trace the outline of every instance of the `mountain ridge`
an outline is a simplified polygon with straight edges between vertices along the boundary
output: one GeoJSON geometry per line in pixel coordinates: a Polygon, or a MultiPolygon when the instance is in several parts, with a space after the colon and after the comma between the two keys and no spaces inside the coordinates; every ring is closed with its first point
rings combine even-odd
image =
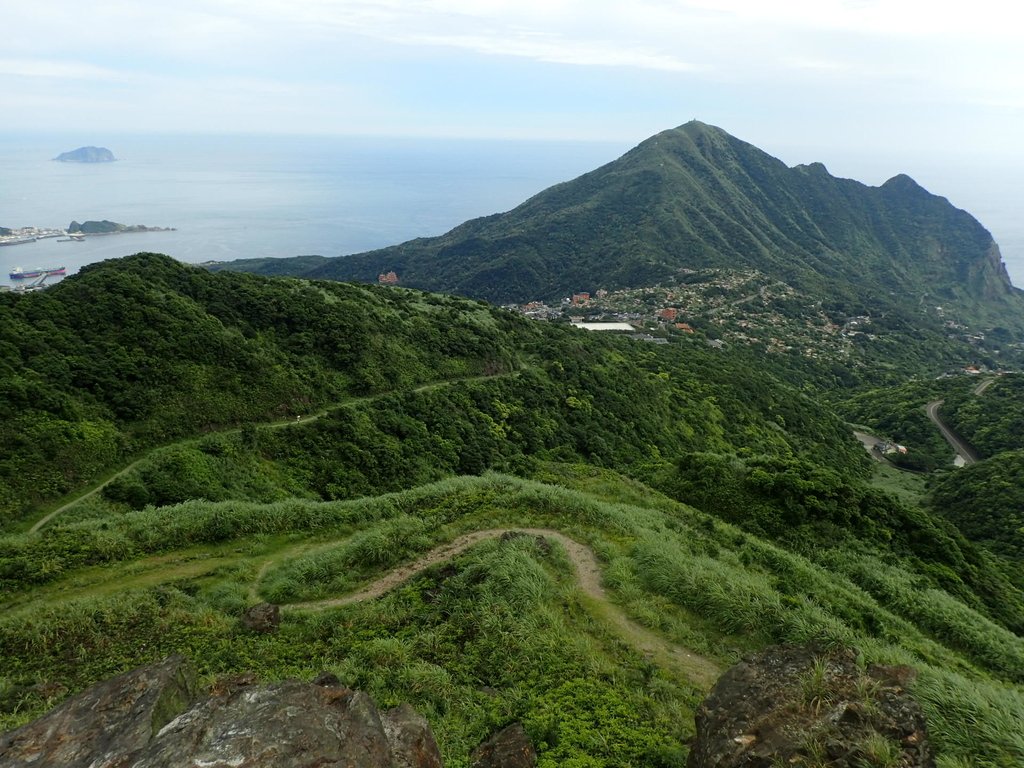
{"type": "Polygon", "coordinates": [[[403,285],[503,302],[559,298],[584,289],[635,287],[673,280],[681,269],[716,267],[754,267],[810,293],[853,302],[882,296],[896,302],[950,303],[975,322],[1003,324],[1024,308],[1024,293],[1012,286],[992,236],[973,216],[921,187],[906,174],[897,174],[877,188],[831,175],[821,163],[788,167],[780,160],[714,126],[694,121],[651,137],[609,164],[540,192],[509,211],[469,220],[438,237],[420,238],[377,250],[319,261],[259,260],[232,262],[218,268],[308,277],[373,282],[381,272],[396,270],[403,285]]]}

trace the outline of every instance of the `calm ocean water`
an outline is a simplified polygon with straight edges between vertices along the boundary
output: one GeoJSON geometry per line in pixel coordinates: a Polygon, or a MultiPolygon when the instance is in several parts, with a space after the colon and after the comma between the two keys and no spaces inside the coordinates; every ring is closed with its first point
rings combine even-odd
{"type": "Polygon", "coordinates": [[[57,242],[54,238],[0,249],[0,269],[5,283],[10,269],[66,265],[70,274],[87,263],[146,250],[166,253],[186,262],[316,254],[332,256],[369,250],[421,236],[439,235],[468,219],[507,210],[554,183],[571,179],[619,156],[628,146],[597,143],[266,137],[121,137],[103,141],[119,159],[116,163],[92,165],[51,162],[52,157],[78,144],[65,137],[0,137],[0,227],[67,227],[72,220],[107,219],[122,223],[176,228],[175,232],[141,233],[89,238],[82,242],[57,242]]]}
{"type": "MultiPolygon", "coordinates": [[[[271,137],[121,136],[102,139],[120,159],[117,163],[94,165],[55,163],[51,157],[86,142],[64,136],[0,136],[0,226],[66,227],[72,220],[107,219],[123,223],[178,228],[173,232],[127,234],[61,243],[53,239],[0,248],[0,282],[11,284],[7,277],[12,268],[67,266],[69,274],[88,263],[145,250],[167,253],[185,262],[306,254],[341,255],[393,244],[416,237],[440,234],[469,218],[507,210],[552,184],[571,179],[621,155],[630,145],[606,143],[271,137]]],[[[963,171],[918,181],[973,213],[996,235],[1015,285],[1024,285],[1024,227],[1008,204],[1017,180],[963,171]]]]}

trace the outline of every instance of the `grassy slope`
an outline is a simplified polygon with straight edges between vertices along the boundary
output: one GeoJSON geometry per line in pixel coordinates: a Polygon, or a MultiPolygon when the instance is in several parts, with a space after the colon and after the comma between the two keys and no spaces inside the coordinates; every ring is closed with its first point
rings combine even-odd
{"type": "MultiPolygon", "coordinates": [[[[106,419],[111,429],[169,427],[171,437],[220,426],[223,432],[154,451],[109,489],[74,506],[40,534],[0,538],[0,575],[8,611],[0,626],[0,656],[11,661],[0,684],[0,703],[7,725],[21,721],[72,689],[173,649],[193,654],[210,676],[252,669],[264,676],[311,675],[325,665],[388,702],[409,697],[433,719],[454,766],[492,726],[523,718],[550,764],[679,764],[697,693],[670,668],[660,670],[617,632],[614,617],[580,595],[560,550],[527,541],[484,543],[380,600],[319,615],[290,616],[278,637],[241,634],[236,616],[259,596],[285,601],[323,598],[354,589],[392,566],[471,529],[529,525],[554,527],[593,547],[602,560],[606,586],[631,615],[675,641],[725,665],[746,649],[781,640],[855,642],[873,659],[911,661],[927,670],[919,683],[950,766],[957,755],[979,754],[1008,765],[1019,759],[1021,639],[1006,629],[1019,626],[1024,603],[993,561],[923,512],[865,492],[857,478],[867,460],[842,423],[815,403],[736,357],[692,344],[656,348],[523,321],[473,302],[417,294],[203,273],[147,255],[119,270],[104,264],[39,299],[10,301],[32,333],[11,336],[10,312],[0,335],[25,364],[0,372],[20,384],[1,406],[18,410],[17,395],[36,394],[30,410],[79,426],[106,419]],[[784,540],[799,556],[595,466],[538,463],[545,459],[587,460],[697,493],[686,466],[726,472],[734,505],[718,510],[714,496],[699,492],[704,510],[784,540]],[[265,431],[251,425],[290,386],[307,393],[302,408],[354,391],[373,394],[312,423],[265,431]],[[239,341],[234,365],[212,377],[194,374],[203,343],[239,341]],[[498,467],[535,475],[539,483],[496,476],[423,482],[498,467]],[[285,386],[245,395],[244,376],[271,370],[285,386]],[[128,360],[100,365],[87,354],[113,342],[128,348],[128,360]],[[528,362],[516,373],[416,388],[421,380],[493,373],[528,362]],[[143,395],[154,385],[175,395],[149,410],[143,395]],[[222,392],[235,407],[214,420],[222,392]],[[115,408],[126,407],[142,418],[120,422],[115,408]],[[168,423],[168,413],[187,414],[188,422],[168,423]],[[93,319],[98,300],[112,312],[93,319]]],[[[51,432],[88,453],[89,439],[109,442],[110,434],[61,429],[51,432]]],[[[22,451],[48,444],[14,425],[22,451]]]]}
{"type": "MultiPolygon", "coordinates": [[[[4,726],[25,721],[65,694],[104,676],[175,650],[195,657],[208,678],[254,669],[262,677],[309,676],[331,668],[348,684],[366,688],[386,705],[409,699],[432,720],[449,766],[464,766],[469,750],[493,728],[521,718],[541,748],[542,765],[680,764],[700,692],[689,681],[643,657],[579,591],[560,546],[541,546],[533,537],[482,543],[374,601],[320,612],[286,612],[279,635],[251,635],[240,630],[237,615],[257,594],[287,601],[343,594],[461,532],[504,526],[542,526],[560,529],[598,553],[606,588],[627,613],[671,641],[727,665],[747,649],[782,640],[854,643],[870,661],[913,663],[922,672],[914,687],[926,709],[944,767],[968,764],[1015,765],[1024,759],[1023,641],[891,563],[866,554],[837,554],[827,569],[606,471],[551,465],[547,472],[554,485],[497,476],[453,479],[388,496],[346,502],[200,503],[143,511],[112,521],[90,521],[54,528],[48,588],[11,592],[0,625],[0,654],[8,660],[0,686],[4,726]],[[60,555],[77,550],[80,566],[60,555]]],[[[31,536],[3,539],[5,559],[33,545],[31,536]]]]}

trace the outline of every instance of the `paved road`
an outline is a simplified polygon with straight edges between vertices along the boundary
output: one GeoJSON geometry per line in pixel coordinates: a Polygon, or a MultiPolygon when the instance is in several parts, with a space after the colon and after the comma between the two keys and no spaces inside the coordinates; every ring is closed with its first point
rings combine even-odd
{"type": "Polygon", "coordinates": [[[978,456],[970,446],[939,418],[938,410],[944,401],[940,399],[929,402],[926,407],[927,415],[939,429],[945,439],[954,450],[956,455],[964,466],[978,462],[978,456]]]}
{"type": "Polygon", "coordinates": [[[976,396],[980,396],[995,382],[996,378],[987,378],[975,387],[972,392],[976,396]]]}

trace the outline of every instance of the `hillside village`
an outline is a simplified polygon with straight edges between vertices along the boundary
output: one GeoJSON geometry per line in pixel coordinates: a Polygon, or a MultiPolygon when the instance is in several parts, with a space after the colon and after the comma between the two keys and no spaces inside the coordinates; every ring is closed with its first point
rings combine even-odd
{"type": "MultiPolygon", "coordinates": [[[[629,332],[637,339],[664,343],[689,337],[704,340],[712,347],[740,343],[768,354],[791,355],[819,361],[851,363],[857,349],[887,343],[884,318],[873,318],[870,314],[848,315],[826,310],[821,303],[756,270],[683,269],[677,281],[667,285],[574,293],[556,305],[535,301],[505,307],[537,320],[572,323],[584,329],[629,332]]],[[[940,306],[930,309],[950,340],[966,341],[978,350],[980,358],[1000,354],[1000,346],[986,340],[986,335],[945,317],[940,306]]],[[[986,365],[974,362],[966,366],[974,372],[985,371],[986,365]]]]}

